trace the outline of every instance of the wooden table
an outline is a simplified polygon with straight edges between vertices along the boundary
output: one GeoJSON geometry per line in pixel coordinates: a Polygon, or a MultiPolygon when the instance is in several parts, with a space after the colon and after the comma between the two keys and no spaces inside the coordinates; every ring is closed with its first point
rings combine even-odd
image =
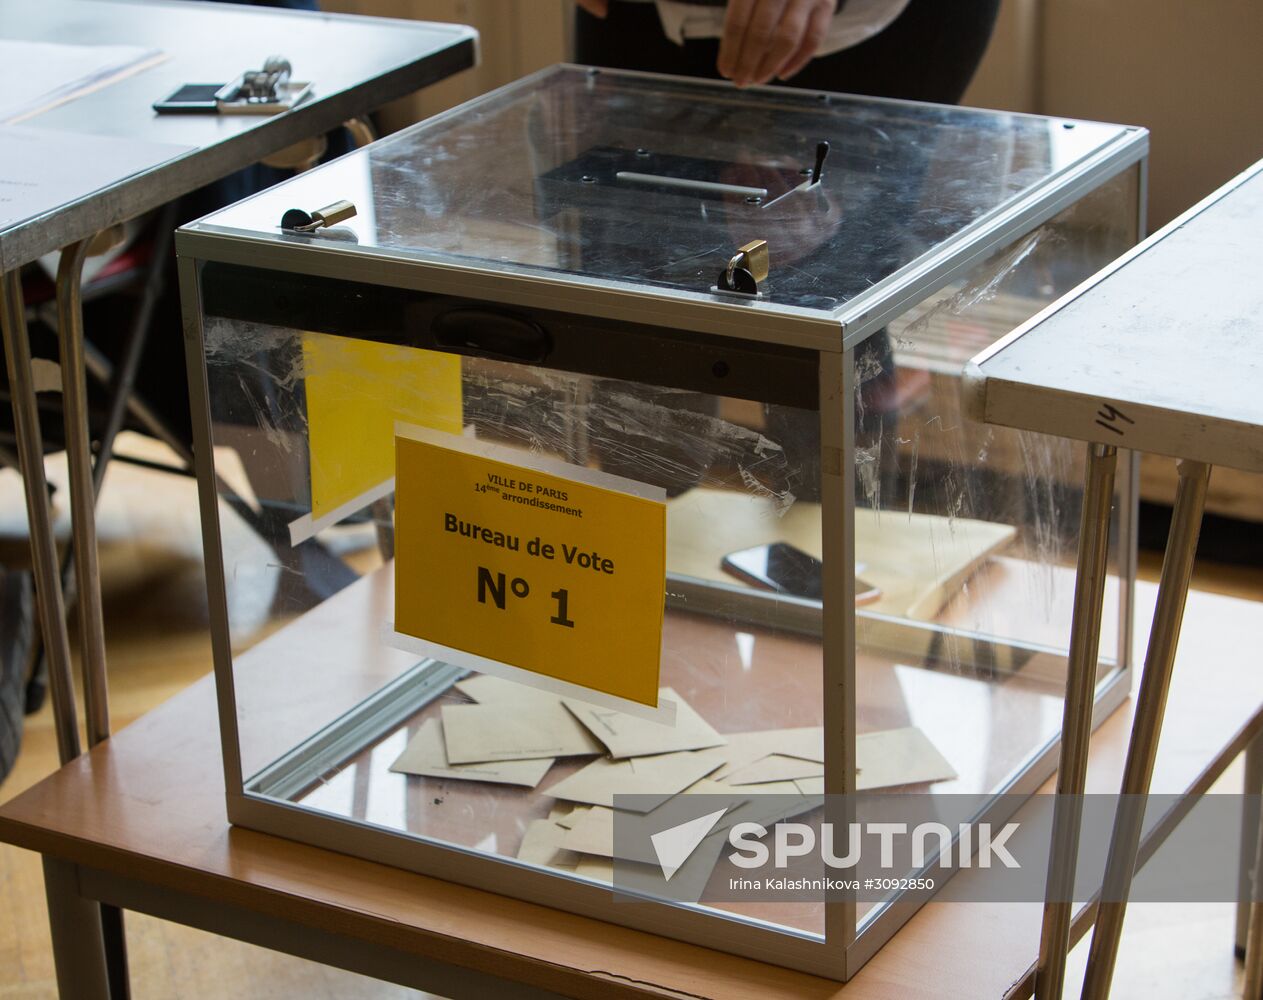
{"type": "MultiPolygon", "coordinates": [[[[1072,881],[1078,834],[1077,804],[1086,763],[1117,448],[1177,458],[1178,486],[1121,794],[1143,796],[1149,792],[1212,465],[1263,473],[1263,285],[1257,277],[1263,251],[1263,160],[970,363],[966,379],[973,417],[1002,426],[1087,441],[1088,459],[1058,785],[1057,806],[1041,956],[1039,1000],[1058,1000],[1062,991],[1070,909],[1063,887],[1072,881]]],[[[1092,941],[1083,993],[1086,1000],[1104,1000],[1108,995],[1141,834],[1138,810],[1119,810],[1111,843],[1105,897],[1092,941]]],[[[1247,996],[1263,993],[1263,906],[1259,906],[1247,968],[1247,996]]]]}
{"type": "MultiPolygon", "coordinates": [[[[961,1000],[1029,996],[1041,922],[1039,904],[930,903],[846,985],[333,853],[227,825],[212,683],[208,677],[0,808],[0,839],[44,854],[57,967],[73,977],[75,997],[104,997],[106,987],[83,976],[85,943],[75,933],[80,910],[106,902],[451,997],[713,997],[725,1000],[811,1000],[815,998],[961,1000]]],[[[1158,791],[1203,792],[1263,730],[1263,674],[1255,654],[1241,655],[1260,611],[1251,602],[1194,593],[1174,685],[1171,716],[1154,780],[1158,791]]],[[[1127,705],[1104,722],[1094,742],[1087,787],[1093,792],[1116,789],[1131,720],[1127,705]]],[[[1138,586],[1140,615],[1152,613],[1154,587],[1138,586]]],[[[1079,913],[1073,933],[1086,930],[1091,910],[1079,913]]]]}

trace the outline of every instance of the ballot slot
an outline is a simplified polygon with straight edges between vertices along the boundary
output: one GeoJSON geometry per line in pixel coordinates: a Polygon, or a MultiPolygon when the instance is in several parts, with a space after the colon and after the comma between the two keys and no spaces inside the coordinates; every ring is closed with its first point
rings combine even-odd
{"type": "Polygon", "coordinates": [[[610,187],[642,196],[647,193],[693,198],[751,209],[769,206],[790,192],[812,182],[812,169],[804,166],[786,167],[757,162],[721,160],[637,147],[597,146],[540,177],[541,190],[552,192],[558,201],[582,195],[582,188],[610,187]]]}

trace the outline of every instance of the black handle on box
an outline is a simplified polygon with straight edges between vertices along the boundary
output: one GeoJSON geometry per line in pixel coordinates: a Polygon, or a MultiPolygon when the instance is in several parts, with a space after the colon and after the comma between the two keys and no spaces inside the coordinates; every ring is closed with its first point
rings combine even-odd
{"type": "Polygon", "coordinates": [[[551,338],[545,329],[533,321],[514,315],[484,309],[463,307],[448,310],[434,317],[430,328],[437,346],[458,353],[526,363],[540,363],[547,357],[552,348],[551,338]]]}

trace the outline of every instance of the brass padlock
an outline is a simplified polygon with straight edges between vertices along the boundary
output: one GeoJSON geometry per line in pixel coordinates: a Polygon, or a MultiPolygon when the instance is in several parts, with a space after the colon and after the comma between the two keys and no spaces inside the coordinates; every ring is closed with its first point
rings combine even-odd
{"type": "Polygon", "coordinates": [[[357,210],[353,203],[347,200],[340,200],[322,208],[308,213],[298,209],[289,209],[282,218],[280,228],[294,232],[309,233],[321,228],[329,228],[356,216],[357,210]]]}
{"type": "Polygon", "coordinates": [[[758,285],[767,279],[770,270],[768,245],[766,240],[758,239],[750,242],[739,248],[728,261],[726,267],[719,275],[718,285],[721,289],[746,294],[758,294],[758,285]]]}
{"type": "Polygon", "coordinates": [[[325,227],[331,227],[356,216],[357,210],[353,203],[347,200],[340,200],[311,213],[313,222],[325,227]]]}
{"type": "Polygon", "coordinates": [[[744,266],[751,274],[757,284],[766,280],[769,274],[769,251],[767,241],[762,239],[756,239],[737,249],[737,256],[744,256],[744,262],[740,262],[735,266],[744,266]]]}

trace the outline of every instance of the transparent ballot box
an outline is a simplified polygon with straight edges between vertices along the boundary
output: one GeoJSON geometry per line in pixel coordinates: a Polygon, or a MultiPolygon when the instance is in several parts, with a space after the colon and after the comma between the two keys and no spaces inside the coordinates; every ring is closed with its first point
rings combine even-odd
{"type": "MultiPolygon", "coordinates": [[[[703,792],[754,809],[766,794],[782,801],[761,816],[819,824],[824,792],[968,793],[987,803],[1030,793],[1052,773],[1058,746],[1081,501],[1082,453],[1066,441],[973,424],[961,413],[963,364],[1134,244],[1140,235],[1147,134],[1140,128],[558,66],[394,135],[187,226],[178,235],[229,811],[232,823],[841,980],[850,977],[930,894],[772,899],[731,892],[724,808],[683,852],[627,846],[626,837],[703,792]]],[[[1096,694],[1102,714],[1121,700],[1129,679],[1127,624],[1135,570],[1133,477],[1121,474],[1096,694]]]]}

